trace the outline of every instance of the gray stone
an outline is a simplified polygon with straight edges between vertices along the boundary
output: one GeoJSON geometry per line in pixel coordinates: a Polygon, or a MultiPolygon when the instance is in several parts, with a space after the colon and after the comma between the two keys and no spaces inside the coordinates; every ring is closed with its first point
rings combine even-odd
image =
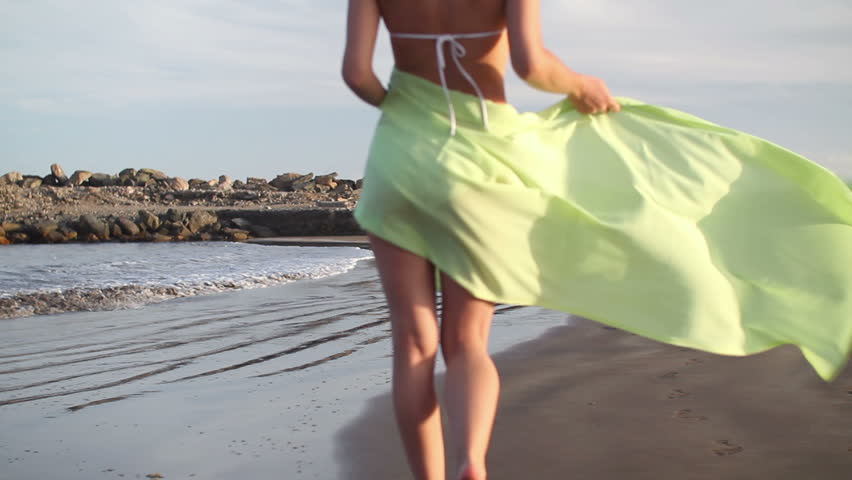
{"type": "Polygon", "coordinates": [[[357,179],[355,183],[355,189],[362,189],[363,187],[363,179],[357,179]]]}
{"type": "Polygon", "coordinates": [[[69,180],[69,184],[73,186],[79,186],[88,181],[91,176],[93,175],[92,172],[81,170],[76,170],[72,175],[69,180]]]}
{"type": "Polygon", "coordinates": [[[343,208],[347,207],[347,202],[343,201],[317,201],[316,203],[318,207],[327,208],[343,208]]]}
{"type": "Polygon", "coordinates": [[[159,229],[160,225],[160,220],[158,216],[144,210],[140,210],[138,213],[141,222],[145,227],[146,231],[153,232],[159,229]]]}
{"type": "Polygon", "coordinates": [[[196,233],[209,226],[214,224],[218,221],[218,217],[213,213],[206,211],[195,211],[190,214],[187,221],[187,226],[192,233],[196,233]]]}
{"type": "Polygon", "coordinates": [[[173,208],[169,208],[166,213],[164,220],[170,222],[179,223],[183,222],[186,217],[186,214],[177,210],[173,208]]]}
{"type": "Polygon", "coordinates": [[[171,190],[176,191],[184,191],[189,189],[189,185],[188,181],[182,178],[178,177],[173,177],[165,180],[164,182],[167,187],[171,190]]]}
{"type": "Polygon", "coordinates": [[[135,223],[125,217],[121,217],[116,220],[116,223],[120,228],[125,235],[132,236],[136,236],[140,233],[140,229],[135,223]]]}
{"type": "Polygon", "coordinates": [[[86,183],[88,186],[97,187],[102,187],[115,185],[117,183],[117,179],[109,174],[101,173],[95,173],[91,175],[86,183]]]}
{"type": "Polygon", "coordinates": [[[57,163],[55,163],[50,166],[51,173],[56,179],[60,185],[64,185],[68,182],[68,178],[65,173],[62,167],[57,163]]]}
{"type": "Polygon", "coordinates": [[[245,189],[248,185],[240,180],[235,180],[232,184],[232,188],[235,189],[245,189]]]}
{"type": "Polygon", "coordinates": [[[0,185],[4,185],[15,184],[23,180],[23,175],[19,172],[13,171],[7,173],[0,177],[0,185]]]}
{"type": "Polygon", "coordinates": [[[252,225],[252,223],[248,220],[243,218],[237,217],[233,218],[229,221],[236,227],[242,229],[249,229],[252,225]]]}
{"type": "Polygon", "coordinates": [[[60,186],[60,183],[58,179],[52,174],[48,174],[47,176],[43,177],[42,182],[43,185],[48,186],[54,186],[52,187],[60,186]]]}
{"type": "Polygon", "coordinates": [[[123,233],[122,229],[118,224],[114,223],[110,223],[109,226],[110,232],[112,237],[115,238],[121,237],[123,233]]]}
{"type": "Polygon", "coordinates": [[[248,177],[245,184],[250,185],[263,184],[267,184],[267,183],[266,179],[258,177],[248,177]]]}
{"type": "Polygon", "coordinates": [[[219,176],[218,181],[219,185],[226,184],[233,184],[233,180],[230,176],[226,175],[223,175],[219,176]]]}
{"type": "Polygon", "coordinates": [[[192,188],[202,188],[208,186],[209,186],[209,182],[206,180],[195,178],[193,178],[188,180],[189,187],[192,188]]]}
{"type": "Polygon", "coordinates": [[[98,239],[103,240],[109,239],[110,235],[109,227],[107,223],[98,219],[94,215],[86,214],[79,217],[80,230],[85,234],[95,235],[98,239]]]}

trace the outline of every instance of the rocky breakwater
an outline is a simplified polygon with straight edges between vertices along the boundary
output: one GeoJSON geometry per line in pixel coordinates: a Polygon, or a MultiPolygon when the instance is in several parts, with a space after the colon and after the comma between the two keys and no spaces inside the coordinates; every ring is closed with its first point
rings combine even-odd
{"type": "Polygon", "coordinates": [[[336,172],[324,175],[284,173],[271,180],[250,177],[243,181],[224,176],[211,180],[171,177],[158,170],[127,168],[114,175],[78,170],[68,177],[59,164],[52,164],[49,173],[43,177],[12,172],[0,176],[0,244],[120,241],[195,241],[218,240],[243,241],[253,237],[331,235],[352,235],[362,233],[351,214],[360,193],[361,181],[338,179],[336,172]]]}

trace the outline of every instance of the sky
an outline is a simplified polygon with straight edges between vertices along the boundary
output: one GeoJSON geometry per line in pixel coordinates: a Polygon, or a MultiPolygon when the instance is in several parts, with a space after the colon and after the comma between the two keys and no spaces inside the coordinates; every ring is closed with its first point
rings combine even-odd
{"type": "MultiPolygon", "coordinates": [[[[345,29],[345,0],[0,0],[0,174],[14,170],[27,174],[47,175],[51,163],[60,163],[68,174],[79,169],[113,174],[127,167],[160,169],[173,176],[210,179],[225,174],[237,179],[252,176],[271,178],[283,172],[339,173],[343,178],[360,178],[378,111],[358,101],[343,85],[339,72],[345,29]]],[[[676,0],[542,0],[544,43],[575,70],[605,78],[614,94],[676,108],[765,138],[804,155],[847,178],[852,178],[852,4],[849,0],[716,0],[710,3],[676,0]]],[[[511,102],[523,110],[539,110],[561,99],[558,95],[536,92],[511,75],[507,86],[511,102]]],[[[385,30],[381,31],[374,64],[378,75],[387,80],[393,64],[385,30]]]]}

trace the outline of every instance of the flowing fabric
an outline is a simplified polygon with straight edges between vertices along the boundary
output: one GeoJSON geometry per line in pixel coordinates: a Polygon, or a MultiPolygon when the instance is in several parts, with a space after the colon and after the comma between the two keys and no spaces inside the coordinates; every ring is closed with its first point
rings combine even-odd
{"type": "Polygon", "coordinates": [[[622,112],[603,115],[581,115],[566,100],[538,113],[520,113],[510,105],[486,102],[491,129],[484,131],[478,97],[450,90],[458,128],[451,137],[444,89],[417,76],[395,70],[370,149],[362,195],[354,215],[364,230],[427,259],[476,297],[498,303],[537,305],[576,314],[663,342],[728,355],[748,355],[783,344],[796,344],[822,379],[833,379],[847,363],[852,345],[852,192],[843,181],[826,169],[772,143],[678,111],[621,98],[622,112]]]}

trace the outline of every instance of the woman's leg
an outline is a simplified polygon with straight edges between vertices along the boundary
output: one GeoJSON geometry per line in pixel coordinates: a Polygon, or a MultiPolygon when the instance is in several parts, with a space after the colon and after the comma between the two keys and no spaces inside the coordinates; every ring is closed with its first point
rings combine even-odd
{"type": "Polygon", "coordinates": [[[442,302],[441,345],[447,368],[445,383],[445,406],[449,420],[449,437],[457,462],[456,477],[465,480],[486,479],[485,460],[496,411],[499,392],[499,376],[487,349],[488,340],[495,304],[476,298],[450,278],[442,273],[441,278],[443,294],[442,302]]]}
{"type": "Polygon", "coordinates": [[[435,286],[433,266],[426,260],[379,238],[371,235],[370,240],[390,310],[393,342],[393,398],[398,425],[412,471],[417,479],[425,480],[445,479],[444,451],[440,413],[434,386],[434,369],[439,339],[439,333],[435,305],[435,286]]]}

